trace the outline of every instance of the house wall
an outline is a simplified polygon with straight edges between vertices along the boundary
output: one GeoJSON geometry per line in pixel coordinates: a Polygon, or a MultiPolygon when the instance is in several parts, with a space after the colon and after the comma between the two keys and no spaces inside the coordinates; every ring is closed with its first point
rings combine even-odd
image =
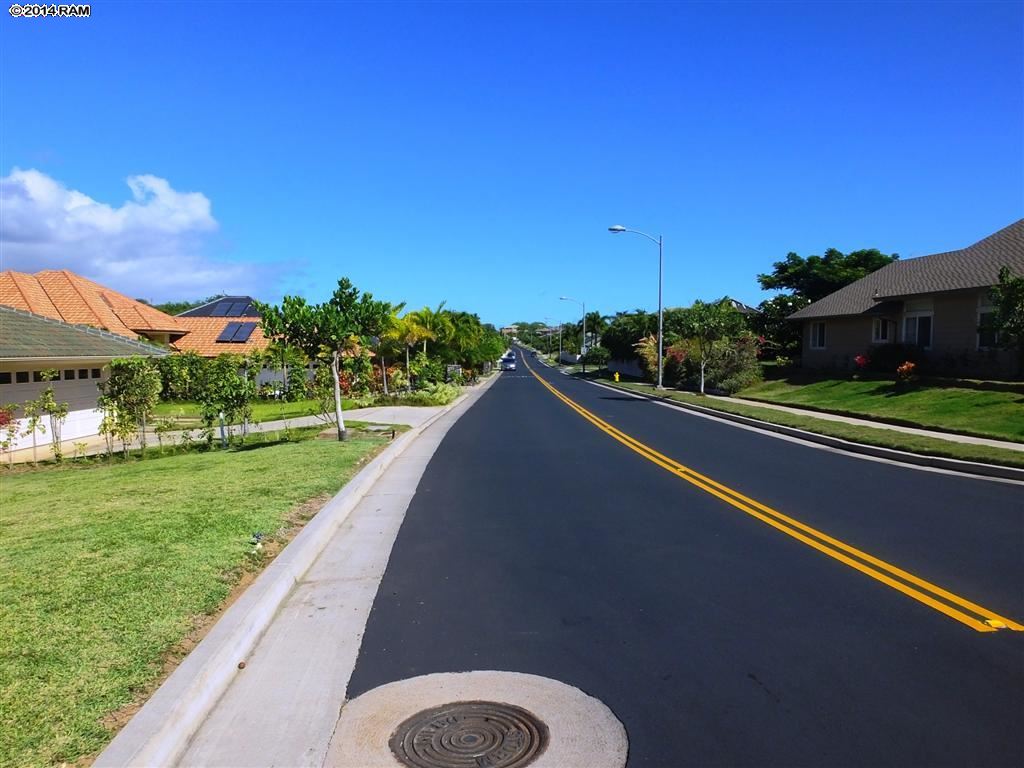
{"type": "Polygon", "coordinates": [[[826,329],[825,349],[811,349],[811,335],[812,321],[803,322],[803,342],[802,363],[803,367],[821,369],[848,369],[854,366],[854,358],[870,349],[872,336],[872,318],[865,316],[824,318],[826,329]]]}
{"type": "MultiPolygon", "coordinates": [[[[978,320],[979,298],[984,292],[972,290],[917,296],[908,307],[932,312],[932,347],[920,353],[935,373],[968,377],[1009,376],[1014,374],[1013,355],[1005,350],[986,350],[978,348],[978,320]]],[[[834,369],[850,369],[854,367],[854,358],[860,354],[869,354],[872,347],[872,316],[862,316],[825,318],[826,330],[826,349],[812,349],[810,345],[812,321],[803,321],[803,366],[807,368],[834,369]]],[[[904,343],[904,313],[886,317],[896,323],[895,342],[904,343]]]]}
{"type": "MultiPolygon", "coordinates": [[[[90,361],[74,364],[68,363],[59,368],[61,379],[50,382],[32,382],[32,372],[54,367],[49,365],[0,363],[0,372],[11,372],[11,384],[0,384],[0,403],[20,405],[27,401],[35,398],[52,382],[57,403],[66,402],[69,406],[69,414],[62,427],[61,440],[71,440],[98,434],[102,415],[96,408],[99,391],[96,385],[106,380],[108,373],[104,363],[90,361]],[[16,383],[16,374],[20,371],[29,373],[29,383],[16,383]],[[76,379],[71,380],[64,379],[65,373],[68,369],[74,370],[76,379]],[[88,378],[80,379],[77,374],[82,370],[88,371],[88,378]],[[92,372],[98,368],[100,377],[93,378],[92,372]]],[[[19,436],[15,439],[14,450],[32,447],[32,434],[24,434],[28,427],[21,408],[15,413],[19,423],[19,436]]],[[[45,416],[42,421],[45,433],[42,428],[36,430],[36,445],[41,448],[49,446],[51,440],[49,420],[45,416]]]]}

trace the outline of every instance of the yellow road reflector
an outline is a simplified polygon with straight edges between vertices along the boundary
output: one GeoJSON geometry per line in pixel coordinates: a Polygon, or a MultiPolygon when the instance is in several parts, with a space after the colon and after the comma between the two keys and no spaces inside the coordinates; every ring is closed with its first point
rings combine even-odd
{"type": "Polygon", "coordinates": [[[687,467],[644,444],[613,426],[578,404],[542,378],[524,361],[528,371],[546,388],[585,419],[621,443],[650,461],[715,497],[789,536],[980,632],[994,632],[1001,629],[1024,631],[1024,626],[815,529],[687,467]]]}

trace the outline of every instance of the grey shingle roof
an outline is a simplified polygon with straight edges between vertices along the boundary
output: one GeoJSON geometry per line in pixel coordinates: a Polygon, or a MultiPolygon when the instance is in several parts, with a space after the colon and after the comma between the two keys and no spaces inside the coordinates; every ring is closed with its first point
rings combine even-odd
{"type": "Polygon", "coordinates": [[[4,306],[0,306],[0,360],[25,359],[112,358],[140,355],[147,356],[161,356],[169,354],[169,350],[150,344],[132,340],[116,334],[85,326],[73,325],[4,306]]]}
{"type": "Polygon", "coordinates": [[[914,295],[993,286],[998,283],[998,273],[1001,267],[1008,266],[1017,274],[1024,274],[1024,218],[966,248],[910,259],[896,261],[835,292],[789,316],[793,320],[860,314],[871,311],[880,301],[914,295]]]}

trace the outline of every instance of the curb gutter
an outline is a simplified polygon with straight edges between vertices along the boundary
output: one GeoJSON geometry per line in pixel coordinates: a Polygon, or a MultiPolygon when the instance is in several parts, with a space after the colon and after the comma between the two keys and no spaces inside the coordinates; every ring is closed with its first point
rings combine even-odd
{"type": "Polygon", "coordinates": [[[608,384],[590,381],[593,385],[619,392],[626,392],[640,398],[662,403],[672,407],[735,423],[816,443],[847,452],[871,456],[898,462],[988,477],[1024,482],[1024,469],[914,453],[853,442],[792,427],[767,422],[752,418],[674,400],[668,397],[650,394],[608,384]]]}
{"type": "Polygon", "coordinates": [[[492,376],[469,392],[465,393],[422,424],[405,432],[354,476],[303,528],[221,617],[202,641],[182,662],[102,752],[93,765],[97,768],[108,766],[163,766],[175,764],[206,717],[229,687],[239,671],[239,664],[248,657],[295,586],[316,560],[351,512],[385,471],[423,431],[470,398],[485,391],[500,377],[492,376]]]}

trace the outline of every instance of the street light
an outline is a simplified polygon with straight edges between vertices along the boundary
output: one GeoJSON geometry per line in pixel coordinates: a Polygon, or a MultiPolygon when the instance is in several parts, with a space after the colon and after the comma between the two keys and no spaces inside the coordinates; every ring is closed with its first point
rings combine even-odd
{"type": "Polygon", "coordinates": [[[615,225],[608,228],[609,232],[615,234],[627,232],[637,234],[647,238],[658,245],[659,255],[658,315],[658,337],[657,360],[658,373],[656,389],[663,389],[663,316],[662,297],[663,275],[663,238],[659,235],[657,239],[645,233],[635,230],[628,229],[621,225],[615,225]]]}
{"type": "Polygon", "coordinates": [[[585,362],[586,340],[586,315],[585,302],[566,296],[562,296],[558,298],[563,301],[570,301],[581,305],[583,310],[583,336],[581,348],[581,352],[583,355],[582,372],[586,374],[585,362]]]}

